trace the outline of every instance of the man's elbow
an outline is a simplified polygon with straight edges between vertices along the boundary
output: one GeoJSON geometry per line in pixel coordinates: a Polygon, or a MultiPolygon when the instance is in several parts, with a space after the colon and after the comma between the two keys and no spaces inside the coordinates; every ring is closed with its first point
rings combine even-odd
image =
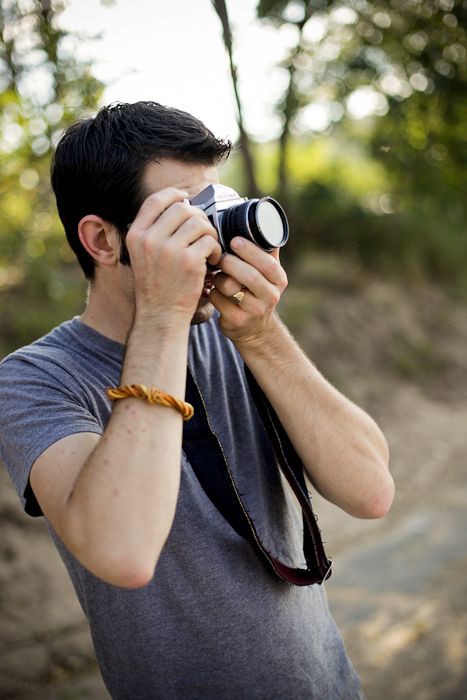
{"type": "Polygon", "coordinates": [[[95,576],[105,582],[118,587],[132,589],[142,588],[149,584],[153,577],[165,540],[152,542],[152,546],[141,542],[135,543],[130,541],[117,543],[95,537],[92,542],[92,546],[70,547],[70,549],[83,566],[95,576]]]}
{"type": "Polygon", "coordinates": [[[122,588],[135,589],[143,588],[149,584],[153,577],[157,561],[149,559],[145,561],[136,559],[135,557],[130,556],[119,559],[112,557],[96,562],[89,562],[88,567],[91,572],[106,583],[122,588]]]}
{"type": "Polygon", "coordinates": [[[385,517],[388,513],[393,503],[395,492],[395,487],[393,479],[389,472],[387,472],[374,489],[372,495],[367,498],[363,510],[364,514],[359,516],[368,519],[380,519],[385,517]]]}
{"type": "Polygon", "coordinates": [[[364,508],[365,514],[359,517],[370,519],[380,519],[385,517],[388,513],[393,503],[395,492],[395,486],[394,481],[389,471],[389,461],[390,457],[389,448],[386,440],[381,432],[380,437],[379,449],[372,455],[370,459],[373,464],[374,482],[370,492],[367,496],[364,508]]]}
{"type": "Polygon", "coordinates": [[[149,566],[144,567],[134,568],[127,568],[119,572],[114,570],[112,573],[113,575],[111,580],[107,577],[107,582],[123,588],[134,589],[138,589],[146,587],[151,581],[153,579],[155,567],[149,566]]]}

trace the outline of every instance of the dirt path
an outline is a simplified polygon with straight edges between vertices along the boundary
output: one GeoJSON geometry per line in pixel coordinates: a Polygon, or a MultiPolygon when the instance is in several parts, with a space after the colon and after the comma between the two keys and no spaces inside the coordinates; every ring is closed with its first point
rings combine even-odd
{"type": "MultiPolygon", "coordinates": [[[[364,682],[368,700],[456,700],[467,695],[467,548],[467,309],[448,300],[436,289],[406,290],[356,277],[353,270],[337,268],[326,261],[301,277],[301,291],[290,290],[282,310],[310,355],[339,388],[370,411],[387,434],[392,454],[392,469],[397,485],[397,498],[387,519],[372,522],[353,519],[316,496],[314,501],[329,553],[334,559],[334,574],[327,586],[331,607],[345,639],[351,657],[364,682]]],[[[65,571],[41,522],[24,516],[5,471],[0,470],[0,517],[2,536],[0,544],[0,698],[22,700],[109,700],[96,670],[88,631],[65,571]]]]}
{"type": "Polygon", "coordinates": [[[392,447],[393,462],[398,492],[392,511],[384,521],[370,522],[356,521],[322,500],[315,505],[320,513],[320,522],[335,560],[334,576],[327,585],[331,608],[343,634],[351,656],[363,679],[368,700],[457,700],[467,696],[467,469],[467,432],[466,428],[467,404],[459,406],[436,405],[410,393],[404,399],[400,396],[397,405],[407,410],[387,423],[385,430],[392,447]]]}

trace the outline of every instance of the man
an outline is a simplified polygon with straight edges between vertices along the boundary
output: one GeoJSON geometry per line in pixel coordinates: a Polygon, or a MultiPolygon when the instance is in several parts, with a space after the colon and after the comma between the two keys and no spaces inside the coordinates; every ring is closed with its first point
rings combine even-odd
{"type": "Polygon", "coordinates": [[[355,517],[376,518],[386,514],[393,497],[386,442],[372,419],[333,388],[302,353],[274,311],[287,282],[277,250],[270,254],[240,237],[232,241],[232,253],[222,254],[217,234],[205,214],[187,201],[218,179],[216,166],[229,152],[230,144],[219,140],[198,120],[183,112],[148,102],[114,105],[69,128],[56,148],[51,177],[66,235],[90,283],[86,311],[5,359],[0,368],[0,450],[27,512],[44,516],[88,619],[102,676],[113,698],[139,700],[158,698],[316,698],[328,700],[361,698],[360,683],[346,655],[320,585],[289,585],[257,554],[256,544],[291,570],[303,570],[303,544],[307,538],[289,493],[283,488],[275,453],[245,376],[245,364],[277,417],[317,491],[355,517]],[[220,503],[193,466],[208,462],[208,478],[228,473],[253,537],[247,538],[231,516],[230,491],[220,503]],[[107,388],[119,386],[122,397],[136,384],[142,398],[108,399],[107,388]],[[183,421],[185,391],[199,401],[192,421],[183,421]],[[144,400],[163,391],[161,404],[144,400]],[[207,263],[221,271],[214,275],[207,272],[207,263]]]}

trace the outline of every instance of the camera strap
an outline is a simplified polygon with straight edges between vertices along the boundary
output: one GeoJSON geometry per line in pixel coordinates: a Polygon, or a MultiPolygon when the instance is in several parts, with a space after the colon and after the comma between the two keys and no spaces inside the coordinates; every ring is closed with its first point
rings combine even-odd
{"type": "Polygon", "coordinates": [[[331,562],[326,556],[321,537],[312,508],[304,477],[303,465],[271,405],[245,364],[244,370],[253,399],[270,440],[277,463],[292,489],[301,507],[303,519],[303,549],[306,568],[291,567],[278,559],[265,547],[241,496],[219,438],[211,426],[206,406],[199,388],[189,366],[187,373],[186,398],[194,407],[194,417],[183,425],[183,449],[204,491],[218,510],[240,536],[249,541],[263,562],[283,581],[300,586],[321,583],[331,576],[331,562]]]}

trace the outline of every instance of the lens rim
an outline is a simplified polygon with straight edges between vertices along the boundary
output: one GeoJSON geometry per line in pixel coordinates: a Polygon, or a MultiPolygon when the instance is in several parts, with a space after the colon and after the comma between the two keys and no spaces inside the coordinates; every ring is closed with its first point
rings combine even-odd
{"type": "MultiPolygon", "coordinates": [[[[251,234],[256,243],[255,236],[261,239],[260,247],[269,252],[275,249],[283,246],[287,243],[289,236],[289,225],[287,217],[284,210],[277,200],[269,196],[267,196],[251,201],[255,203],[254,210],[253,209],[255,229],[257,233],[251,234]],[[280,243],[275,245],[271,245],[267,238],[262,233],[258,218],[258,211],[259,205],[263,202],[268,202],[274,205],[275,208],[279,214],[283,225],[283,236],[280,243]]],[[[249,208],[247,214],[249,227],[251,227],[250,222],[250,210],[249,208]]]]}
{"type": "Polygon", "coordinates": [[[289,225],[285,212],[279,203],[270,196],[266,196],[260,199],[256,198],[249,199],[238,205],[233,206],[219,212],[219,240],[225,251],[231,252],[230,243],[231,239],[236,236],[240,236],[251,241],[256,245],[267,252],[270,252],[276,248],[282,247],[287,242],[289,235],[289,225]],[[258,204],[263,201],[267,201],[273,204],[279,214],[283,224],[283,236],[281,242],[277,245],[271,245],[269,240],[262,233],[256,213],[258,204]]]}

